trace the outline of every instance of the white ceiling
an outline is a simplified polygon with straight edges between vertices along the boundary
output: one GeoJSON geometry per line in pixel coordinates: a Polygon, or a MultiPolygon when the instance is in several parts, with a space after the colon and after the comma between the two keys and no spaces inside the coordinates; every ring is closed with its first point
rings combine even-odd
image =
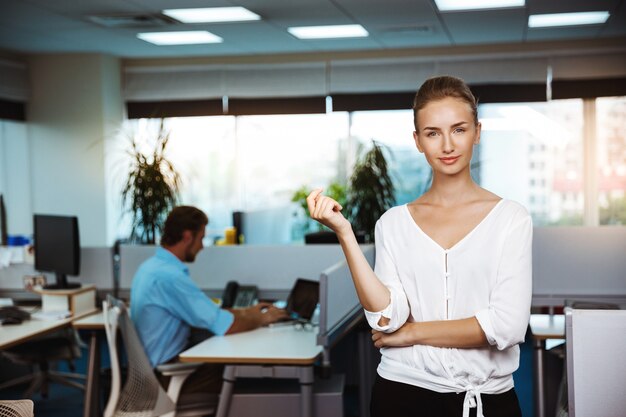
{"type": "Polygon", "coordinates": [[[101,53],[128,58],[202,57],[223,56],[251,56],[266,54],[322,53],[345,51],[377,51],[393,49],[502,44],[531,44],[536,41],[575,40],[601,40],[605,38],[626,37],[626,0],[526,0],[526,6],[521,8],[468,12],[440,13],[432,0],[134,0],[0,0],[0,50],[18,53],[101,53]],[[221,24],[178,24],[112,28],[99,25],[88,19],[92,15],[143,15],[158,14],[161,10],[171,8],[216,7],[222,6],[242,6],[262,16],[262,21],[221,24]],[[605,24],[567,28],[539,29],[527,29],[527,21],[530,14],[585,11],[608,10],[612,15],[605,24]],[[221,44],[178,46],[156,46],[135,38],[137,33],[143,31],[161,31],[208,30],[225,39],[221,44]],[[371,35],[366,38],[335,40],[299,40],[287,33],[287,27],[313,25],[348,24],[362,24],[371,35]]]}

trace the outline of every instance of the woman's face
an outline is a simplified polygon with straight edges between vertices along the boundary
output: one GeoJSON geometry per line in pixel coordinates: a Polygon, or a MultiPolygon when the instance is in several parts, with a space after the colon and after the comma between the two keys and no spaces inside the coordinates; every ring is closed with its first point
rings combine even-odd
{"type": "Polygon", "coordinates": [[[479,143],[481,127],[480,123],[475,124],[473,113],[469,104],[459,98],[447,97],[443,99],[431,102],[417,112],[417,124],[418,130],[413,133],[418,150],[423,153],[434,172],[439,172],[450,175],[456,174],[466,169],[470,163],[474,145],[479,143]]]}

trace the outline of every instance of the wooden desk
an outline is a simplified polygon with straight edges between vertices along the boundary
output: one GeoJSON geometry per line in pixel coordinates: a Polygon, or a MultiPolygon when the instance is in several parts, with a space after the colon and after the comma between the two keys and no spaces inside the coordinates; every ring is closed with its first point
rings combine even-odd
{"type": "Polygon", "coordinates": [[[0,326],[0,350],[8,348],[57,330],[70,325],[75,320],[88,315],[94,312],[87,312],[77,317],[72,317],[59,320],[44,320],[34,319],[26,320],[22,323],[18,325],[4,325],[0,326]]]}
{"type": "Polygon", "coordinates": [[[565,315],[557,315],[532,314],[530,318],[530,327],[533,340],[535,373],[534,377],[535,381],[535,417],[546,417],[545,402],[545,394],[543,354],[546,349],[546,339],[565,339],[565,315]]]}
{"type": "Polygon", "coordinates": [[[183,362],[202,362],[226,364],[216,417],[227,417],[235,381],[237,377],[261,377],[294,378],[299,380],[301,391],[301,417],[311,417],[313,404],[313,365],[322,352],[322,346],[317,345],[317,327],[310,330],[297,330],[293,325],[274,328],[264,327],[248,332],[219,337],[212,337],[181,353],[178,358],[183,362]]]}

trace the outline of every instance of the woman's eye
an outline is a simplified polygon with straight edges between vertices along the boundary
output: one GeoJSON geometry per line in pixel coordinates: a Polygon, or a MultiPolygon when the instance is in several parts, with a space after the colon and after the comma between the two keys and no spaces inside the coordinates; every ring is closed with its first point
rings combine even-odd
{"type": "Polygon", "coordinates": [[[465,129],[461,128],[458,128],[454,130],[454,133],[461,133],[465,132],[465,129]]]}
{"type": "Polygon", "coordinates": [[[433,131],[431,131],[427,133],[428,138],[429,137],[433,137],[437,135],[437,132],[433,131]]]}

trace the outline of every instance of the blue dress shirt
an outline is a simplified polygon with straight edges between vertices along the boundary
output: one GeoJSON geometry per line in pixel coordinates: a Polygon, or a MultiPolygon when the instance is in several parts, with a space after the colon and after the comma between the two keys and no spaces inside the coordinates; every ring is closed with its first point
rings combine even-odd
{"type": "Polygon", "coordinates": [[[190,332],[190,326],[207,329],[217,335],[224,335],[233,323],[234,317],[232,313],[219,307],[205,295],[190,277],[188,267],[168,250],[158,247],[154,256],[145,261],[139,268],[134,277],[131,288],[131,316],[147,354],[153,367],[172,359],[186,348],[190,332]]]}

